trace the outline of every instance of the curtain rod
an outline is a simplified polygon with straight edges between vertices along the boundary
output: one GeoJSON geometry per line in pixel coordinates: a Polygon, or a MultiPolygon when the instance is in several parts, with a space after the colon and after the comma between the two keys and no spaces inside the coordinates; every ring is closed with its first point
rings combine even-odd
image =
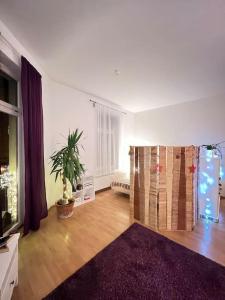
{"type": "Polygon", "coordinates": [[[97,103],[97,104],[101,105],[110,109],[124,114],[127,115],[127,113],[121,110],[114,108],[111,107],[101,103],[97,101],[95,101],[91,99],[88,100],[91,102],[92,102],[93,106],[97,103]]]}
{"type": "Polygon", "coordinates": [[[0,41],[1,39],[4,44],[5,42],[5,45],[10,47],[13,52],[19,57],[21,56],[21,55],[11,43],[5,38],[1,32],[0,33],[0,41]]]}

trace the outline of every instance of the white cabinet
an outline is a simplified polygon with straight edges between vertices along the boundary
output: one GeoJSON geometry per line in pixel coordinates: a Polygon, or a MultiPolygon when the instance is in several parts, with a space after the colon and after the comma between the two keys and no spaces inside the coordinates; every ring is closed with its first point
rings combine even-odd
{"type": "Polygon", "coordinates": [[[18,242],[19,234],[14,234],[10,239],[7,244],[9,249],[9,251],[4,253],[0,253],[0,300],[9,300],[11,299],[14,287],[18,284],[18,242]]]}
{"type": "Polygon", "coordinates": [[[94,181],[93,176],[86,176],[81,179],[81,181],[82,189],[75,192],[73,192],[73,197],[75,201],[74,204],[74,206],[78,206],[85,203],[89,202],[95,199],[94,181]]]}

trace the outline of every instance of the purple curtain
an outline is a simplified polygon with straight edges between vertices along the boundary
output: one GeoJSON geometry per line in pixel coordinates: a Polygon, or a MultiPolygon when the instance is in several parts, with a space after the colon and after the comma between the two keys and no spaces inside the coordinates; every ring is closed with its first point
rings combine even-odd
{"type": "Polygon", "coordinates": [[[24,228],[24,234],[27,234],[31,230],[38,230],[40,226],[40,220],[48,215],[45,188],[44,159],[43,130],[43,120],[42,97],[42,91],[41,76],[33,66],[28,62],[26,58],[22,57],[21,60],[21,87],[23,111],[24,135],[25,161],[25,205],[24,228]]]}

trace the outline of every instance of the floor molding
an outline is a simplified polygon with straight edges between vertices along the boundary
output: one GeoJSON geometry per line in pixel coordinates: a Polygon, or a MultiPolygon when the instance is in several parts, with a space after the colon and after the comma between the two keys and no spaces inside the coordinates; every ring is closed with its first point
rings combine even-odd
{"type": "Polygon", "coordinates": [[[110,186],[99,190],[97,190],[95,192],[96,194],[106,191],[110,190],[112,188],[110,186]]]}

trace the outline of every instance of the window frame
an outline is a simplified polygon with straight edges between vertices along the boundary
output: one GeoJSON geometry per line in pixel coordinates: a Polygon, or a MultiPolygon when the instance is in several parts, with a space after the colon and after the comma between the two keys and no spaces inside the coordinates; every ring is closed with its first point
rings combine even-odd
{"type": "Polygon", "coordinates": [[[17,168],[16,172],[17,178],[17,192],[18,196],[17,201],[18,217],[18,221],[7,231],[3,235],[7,235],[10,231],[14,230],[19,227],[22,223],[24,211],[24,178],[23,153],[24,153],[23,149],[23,145],[22,140],[23,142],[22,125],[22,111],[21,109],[22,105],[21,101],[20,84],[20,80],[17,72],[13,72],[3,64],[0,64],[0,70],[7,75],[16,80],[17,84],[17,106],[8,103],[0,99],[0,111],[9,115],[17,117],[17,158],[16,156],[17,162],[17,168]]]}
{"type": "Polygon", "coordinates": [[[121,144],[121,115],[120,117],[121,112],[115,112],[115,110],[114,109],[101,104],[96,104],[100,107],[103,107],[103,111],[101,111],[101,119],[100,123],[103,124],[105,118],[104,114],[108,114],[108,115],[110,122],[110,129],[106,127],[105,129],[103,125],[100,129],[98,126],[99,111],[97,110],[100,108],[96,108],[96,129],[97,137],[96,135],[97,141],[102,140],[101,141],[101,144],[104,139],[105,136],[105,140],[110,140],[111,148],[110,153],[111,151],[111,154],[110,161],[106,162],[108,163],[107,168],[110,171],[106,171],[99,166],[102,164],[98,163],[103,159],[99,158],[99,153],[102,151],[99,151],[98,146],[99,148],[98,141],[97,144],[96,149],[97,153],[96,160],[96,167],[95,176],[96,178],[108,176],[112,175],[119,167],[119,160],[120,160],[119,156],[121,144]],[[116,164],[114,166],[113,161],[113,157],[115,157],[116,164]],[[105,108],[107,112],[103,112],[105,108]],[[101,135],[101,138],[99,138],[99,135],[101,135]],[[118,139],[115,138],[117,135],[118,139]]]}

